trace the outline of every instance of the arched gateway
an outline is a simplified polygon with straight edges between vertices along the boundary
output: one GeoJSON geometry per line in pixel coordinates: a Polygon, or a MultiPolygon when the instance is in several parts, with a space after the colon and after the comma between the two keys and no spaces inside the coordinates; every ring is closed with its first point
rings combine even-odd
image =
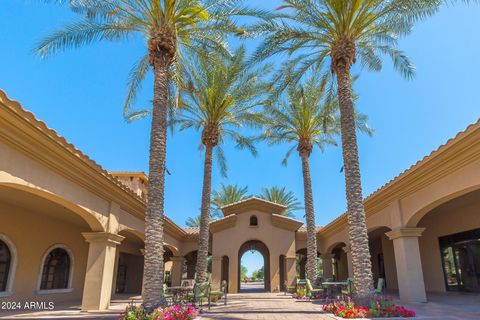
{"type": "Polygon", "coordinates": [[[290,284],[294,282],[296,275],[295,253],[298,240],[298,229],[302,226],[302,222],[284,216],[286,208],[281,205],[253,197],[224,207],[222,209],[224,217],[211,223],[210,227],[212,242],[212,285],[219,288],[221,280],[228,280],[228,291],[234,293],[240,291],[240,275],[241,259],[244,253],[250,250],[258,251],[264,257],[264,270],[265,274],[264,285],[266,291],[275,292],[281,290],[285,282],[290,284]]]}
{"type": "Polygon", "coordinates": [[[256,240],[249,240],[242,245],[239,250],[238,255],[238,288],[240,288],[240,282],[243,280],[240,277],[241,259],[244,253],[250,250],[253,251],[257,251],[263,256],[264,262],[264,289],[267,291],[271,291],[270,280],[270,254],[268,248],[262,241],[256,240]]]}

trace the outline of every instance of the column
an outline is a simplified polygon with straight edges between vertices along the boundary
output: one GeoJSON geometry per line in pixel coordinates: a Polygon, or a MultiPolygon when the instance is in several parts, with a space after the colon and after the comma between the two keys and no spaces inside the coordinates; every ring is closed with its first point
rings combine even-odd
{"type": "Polygon", "coordinates": [[[393,242],[397,273],[399,288],[400,300],[403,302],[427,302],[426,296],[418,239],[426,228],[401,228],[385,233],[393,242]]]}
{"type": "Polygon", "coordinates": [[[216,291],[220,289],[221,284],[222,270],[222,257],[220,256],[213,256],[212,259],[212,289],[216,291]]]}
{"type": "Polygon", "coordinates": [[[179,286],[181,285],[182,275],[182,269],[185,258],[180,256],[174,256],[170,258],[170,261],[172,261],[171,276],[172,287],[173,286],[179,286]]]}
{"type": "Polygon", "coordinates": [[[325,279],[332,278],[333,276],[333,270],[332,259],[334,256],[333,254],[329,253],[327,254],[323,254],[321,255],[323,270],[323,278],[325,279]]]}
{"type": "Polygon", "coordinates": [[[286,276],[287,286],[293,286],[295,285],[296,275],[296,256],[288,256],[285,258],[286,262],[286,266],[285,270],[286,276]]]}
{"type": "Polygon", "coordinates": [[[344,252],[345,252],[347,257],[348,271],[348,277],[353,279],[354,275],[353,274],[353,265],[351,251],[351,247],[348,245],[342,248],[344,252]]]}
{"type": "Polygon", "coordinates": [[[82,303],[82,310],[103,310],[108,308],[110,302],[113,280],[114,269],[115,265],[116,247],[125,237],[116,234],[105,232],[85,232],[81,233],[89,244],[89,249],[83,294],[82,303]]]}

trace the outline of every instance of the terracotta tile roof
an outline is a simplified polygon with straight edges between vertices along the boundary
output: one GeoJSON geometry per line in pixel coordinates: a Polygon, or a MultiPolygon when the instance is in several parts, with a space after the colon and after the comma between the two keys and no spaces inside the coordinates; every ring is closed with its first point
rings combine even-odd
{"type": "MultiPolygon", "coordinates": [[[[307,232],[307,228],[305,225],[301,227],[296,231],[301,233],[305,233],[307,232]]],[[[321,226],[316,226],[316,232],[318,233],[323,227],[321,226]]]]}
{"type": "Polygon", "coordinates": [[[199,232],[199,227],[186,227],[182,229],[186,232],[187,235],[191,235],[198,234],[199,232]]]}

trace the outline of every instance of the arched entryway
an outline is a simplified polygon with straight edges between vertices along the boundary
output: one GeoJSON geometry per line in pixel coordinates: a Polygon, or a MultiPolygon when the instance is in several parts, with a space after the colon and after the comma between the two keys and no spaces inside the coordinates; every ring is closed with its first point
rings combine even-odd
{"type": "Polygon", "coordinates": [[[271,290],[270,281],[270,255],[268,247],[261,241],[257,240],[249,240],[242,245],[239,250],[238,255],[238,273],[237,277],[238,281],[238,288],[241,289],[241,280],[240,276],[241,264],[242,256],[248,251],[257,251],[263,256],[264,264],[264,288],[267,292],[271,290]]]}

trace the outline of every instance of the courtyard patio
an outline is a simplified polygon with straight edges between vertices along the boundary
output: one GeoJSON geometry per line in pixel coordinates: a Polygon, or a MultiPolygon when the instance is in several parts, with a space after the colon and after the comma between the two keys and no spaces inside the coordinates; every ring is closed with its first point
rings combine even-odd
{"type": "MultiPolygon", "coordinates": [[[[223,299],[209,309],[205,306],[199,319],[205,320],[266,319],[276,320],[281,319],[300,319],[304,320],[313,319],[341,319],[321,311],[321,301],[308,302],[295,300],[291,296],[280,293],[256,292],[232,294],[228,295],[228,304],[223,306],[223,299]]],[[[449,320],[480,319],[480,294],[430,294],[428,303],[408,304],[407,307],[415,310],[417,314],[416,319],[441,319],[449,320]]],[[[118,295],[112,300],[112,304],[107,311],[86,312],[80,311],[80,305],[59,305],[52,311],[30,312],[0,312],[0,319],[98,319],[117,319],[124,306],[131,301],[135,303],[141,303],[140,296],[133,297],[126,295],[118,295]]]]}

